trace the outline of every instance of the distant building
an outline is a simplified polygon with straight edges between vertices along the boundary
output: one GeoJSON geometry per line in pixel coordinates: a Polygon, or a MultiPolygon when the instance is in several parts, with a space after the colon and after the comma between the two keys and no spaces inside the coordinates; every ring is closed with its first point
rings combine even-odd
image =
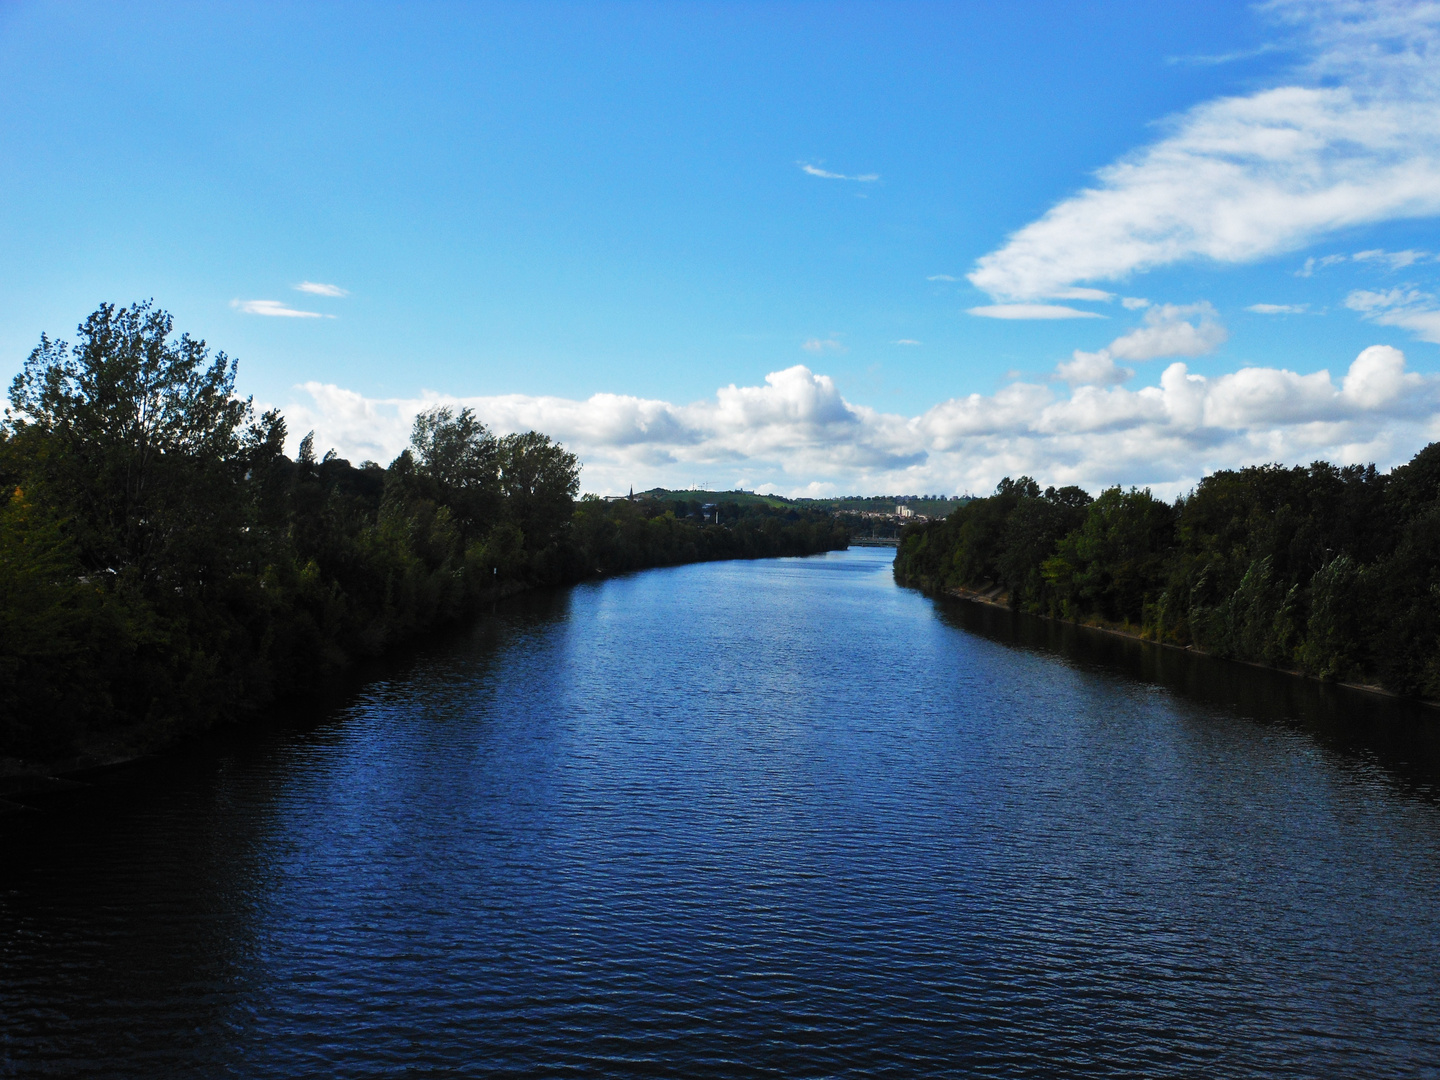
{"type": "Polygon", "coordinates": [[[896,513],[899,518],[910,518],[914,516],[913,510],[909,506],[902,504],[898,504],[896,513]]]}

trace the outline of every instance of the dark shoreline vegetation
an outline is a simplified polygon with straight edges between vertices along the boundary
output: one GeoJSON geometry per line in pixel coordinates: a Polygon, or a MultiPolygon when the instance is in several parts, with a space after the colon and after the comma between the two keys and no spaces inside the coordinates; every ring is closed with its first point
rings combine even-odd
{"type": "Polygon", "coordinates": [[[275,702],[312,693],[330,678],[422,634],[459,623],[496,598],[525,589],[574,583],[598,575],[702,560],[800,555],[846,547],[849,532],[828,513],[721,502],[704,521],[672,502],[580,499],[578,459],[542,433],[495,436],[468,410],[431,409],[416,419],[411,446],[387,466],[316,455],[309,435],[293,460],[284,454],[287,426],[277,410],[260,415],[234,395],[236,364],[188,335],[173,337],[171,317],[147,303],[124,309],[104,304],[81,325],[76,347],[44,337],[12,384],[0,448],[0,759],[22,762],[95,761],[150,752],[214,725],[245,720],[275,702]]]}
{"type": "Polygon", "coordinates": [[[1018,611],[1130,633],[1148,640],[1325,679],[1379,688],[1406,697],[1440,701],[1440,443],[1433,443],[1387,474],[1369,466],[1337,466],[1317,461],[1307,468],[1267,465],[1215,472],[1172,505],[1156,498],[1148,490],[1112,488],[1095,498],[1075,487],[1041,489],[1032,478],[1003,479],[992,496],[969,503],[942,521],[906,526],[897,554],[894,573],[899,584],[1006,604],[1018,611]]]}

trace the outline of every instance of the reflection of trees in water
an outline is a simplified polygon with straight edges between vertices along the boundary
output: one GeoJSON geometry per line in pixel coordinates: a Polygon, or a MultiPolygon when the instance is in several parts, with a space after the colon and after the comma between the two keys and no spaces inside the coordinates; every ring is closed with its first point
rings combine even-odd
{"type": "Polygon", "coordinates": [[[142,1062],[151,1076],[220,1065],[216,1057],[247,1020],[234,1012],[238,994],[252,979],[260,947],[256,926],[274,881],[270,854],[277,844],[278,817],[268,795],[271,778],[248,769],[236,758],[201,754],[151,766],[69,805],[30,817],[0,842],[7,886],[0,901],[0,1060],[0,1073],[10,1064],[47,1061],[64,1070],[88,1061],[113,1075],[136,1074],[120,1062],[142,1062]]]}
{"type": "Polygon", "coordinates": [[[1405,790],[1429,798],[1440,796],[1440,710],[1406,700],[1175,648],[1057,620],[1046,619],[979,603],[943,598],[936,602],[944,622],[1006,645],[1053,654],[1080,668],[1096,670],[1162,686],[1192,701],[1215,707],[1260,724],[1280,724],[1306,733],[1320,745],[1354,763],[1377,764],[1405,790]]]}

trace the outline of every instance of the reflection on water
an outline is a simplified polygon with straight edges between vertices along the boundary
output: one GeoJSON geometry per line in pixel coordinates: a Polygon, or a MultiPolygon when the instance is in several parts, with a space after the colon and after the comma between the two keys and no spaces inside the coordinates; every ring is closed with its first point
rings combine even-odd
{"type": "Polygon", "coordinates": [[[651,572],[504,604],[462,641],[429,649],[377,678],[322,723],[236,739],[157,766],[11,828],[0,852],[0,1074],[257,1076],[434,1074],[597,1075],[1435,1075],[1440,1055],[1440,820],[1435,715],[1398,703],[895,588],[886,551],[864,550],[802,560],[714,564],[651,572]]]}
{"type": "Polygon", "coordinates": [[[1191,701],[1219,707],[1260,724],[1284,724],[1306,732],[1329,751],[1384,768],[1408,791],[1434,800],[1440,792],[1440,710],[1422,704],[1304,678],[1243,663],[1220,660],[1065,623],[1054,622],[982,604],[945,598],[939,601],[941,617],[955,627],[1015,646],[1054,654],[1083,669],[1115,673],[1165,688],[1191,701]]]}

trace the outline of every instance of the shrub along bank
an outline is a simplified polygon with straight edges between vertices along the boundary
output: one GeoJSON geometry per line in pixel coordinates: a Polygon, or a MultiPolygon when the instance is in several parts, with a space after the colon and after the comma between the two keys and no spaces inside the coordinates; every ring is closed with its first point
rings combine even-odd
{"type": "Polygon", "coordinates": [[[1339,467],[1319,461],[1306,468],[1267,465],[1214,473],[1172,505],[1144,490],[1111,488],[1095,499],[1076,487],[1043,490],[1029,477],[1003,480],[993,496],[969,503],[942,521],[906,528],[894,565],[897,581],[929,590],[999,590],[1018,611],[1130,629],[1147,638],[1332,679],[1374,684],[1402,694],[1440,700],[1440,444],[1430,444],[1405,465],[1383,474],[1372,465],[1339,467]]]}
{"type": "Polygon", "coordinates": [[[269,703],[312,690],[331,676],[416,635],[462,620],[497,596],[531,587],[574,582],[595,574],[700,560],[806,554],[845,546],[849,535],[826,515],[723,506],[717,523],[678,519],[659,505],[587,498],[577,503],[579,465],[574,455],[538,432],[495,436],[468,410],[432,409],[416,419],[410,447],[387,467],[317,455],[308,435],[293,460],[285,455],[286,421],[276,410],[259,415],[234,393],[236,364],[186,335],[174,337],[170,316],[143,303],[123,310],[105,304],[81,326],[75,348],[44,337],[12,384],[0,445],[0,757],[42,760],[146,751],[219,721],[241,720],[269,703]]]}

